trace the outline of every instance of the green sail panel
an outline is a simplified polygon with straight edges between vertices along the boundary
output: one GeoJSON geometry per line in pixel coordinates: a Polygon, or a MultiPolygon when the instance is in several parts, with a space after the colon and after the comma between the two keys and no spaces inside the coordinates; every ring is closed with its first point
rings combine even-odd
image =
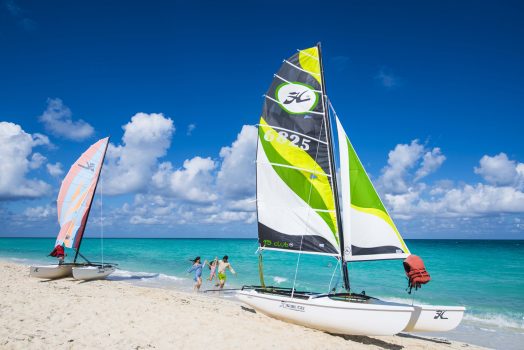
{"type": "Polygon", "coordinates": [[[344,255],[347,261],[398,259],[405,259],[410,253],[403,239],[389,214],[383,204],[338,118],[336,118],[338,136],[340,163],[341,204],[344,242],[344,255]]]}
{"type": "Polygon", "coordinates": [[[317,46],[307,49],[301,50],[282,64],[266,94],[259,126],[257,158],[257,205],[259,242],[261,249],[273,249],[297,252],[335,255],[339,255],[339,242],[329,154],[329,141],[327,137],[319,52],[317,46]]]}

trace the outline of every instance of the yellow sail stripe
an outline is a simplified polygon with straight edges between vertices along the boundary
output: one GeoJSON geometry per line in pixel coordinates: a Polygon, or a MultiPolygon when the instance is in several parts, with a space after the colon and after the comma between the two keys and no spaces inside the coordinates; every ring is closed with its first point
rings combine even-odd
{"type": "MultiPolygon", "coordinates": [[[[310,170],[314,172],[315,178],[311,179],[311,174],[307,172],[303,172],[305,177],[308,178],[320,195],[328,210],[332,210],[335,208],[331,185],[328,176],[313,158],[305,151],[291,142],[286,138],[281,136],[272,128],[268,125],[264,118],[260,118],[260,126],[263,131],[265,140],[270,143],[273,148],[290,164],[297,166],[297,167],[310,170]]],[[[333,222],[336,223],[336,216],[334,212],[330,212],[329,214],[333,222]]]]}
{"type": "Polygon", "coordinates": [[[302,69],[308,71],[311,75],[313,77],[321,84],[320,68],[320,64],[318,52],[318,48],[316,46],[310,48],[299,51],[299,61],[302,69]]]}
{"type": "Polygon", "coordinates": [[[376,216],[377,217],[385,221],[393,230],[396,234],[400,242],[405,253],[409,253],[409,251],[404,241],[395,225],[389,215],[381,210],[380,210],[373,208],[364,208],[351,204],[351,208],[361,212],[376,216]]]}

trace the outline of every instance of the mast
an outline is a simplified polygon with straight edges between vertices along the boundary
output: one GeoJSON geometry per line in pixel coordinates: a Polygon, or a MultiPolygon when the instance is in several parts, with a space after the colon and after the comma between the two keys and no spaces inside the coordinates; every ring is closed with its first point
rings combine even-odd
{"type": "MultiPolygon", "coordinates": [[[[86,218],[82,230],[79,243],[78,244],[75,255],[73,263],[76,263],[77,257],[78,257],[81,244],[89,216],[91,209],[92,203],[94,199],[97,187],[105,159],[106,154],[110,138],[109,136],[108,138],[100,167],[100,170],[98,174],[97,179],[93,193],[93,195],[91,198],[88,209],[86,218]]],[[[82,257],[84,256],[80,254],[82,257]]]]}
{"type": "Polygon", "coordinates": [[[344,254],[344,239],[343,232],[340,209],[337,182],[336,171],[334,159],[334,144],[332,134],[332,130],[327,100],[326,86],[324,76],[321,48],[321,44],[320,41],[317,45],[319,56],[319,62],[321,70],[321,76],[323,92],[323,106],[326,118],[326,123],[327,137],[329,140],[329,154],[332,177],[336,214],[338,231],[339,235],[340,255],[343,278],[343,286],[346,291],[350,292],[349,272],[348,274],[347,263],[344,254]]]}

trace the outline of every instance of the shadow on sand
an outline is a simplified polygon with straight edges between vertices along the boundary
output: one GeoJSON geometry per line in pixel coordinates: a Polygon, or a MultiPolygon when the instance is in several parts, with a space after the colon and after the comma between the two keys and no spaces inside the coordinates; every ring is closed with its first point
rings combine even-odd
{"type": "Polygon", "coordinates": [[[373,338],[367,336],[355,335],[348,335],[338,334],[328,333],[334,336],[338,336],[351,341],[356,342],[367,345],[372,345],[382,349],[393,350],[399,350],[405,348],[402,346],[397,344],[393,344],[379,339],[373,338]]]}
{"type": "Polygon", "coordinates": [[[445,339],[433,338],[431,338],[404,333],[400,333],[396,336],[407,338],[417,339],[426,341],[431,342],[442,344],[451,344],[451,342],[445,339]]]}
{"type": "MultiPolygon", "coordinates": [[[[327,333],[333,336],[341,337],[347,340],[364,344],[369,345],[373,345],[379,348],[390,350],[399,350],[404,348],[403,346],[386,342],[381,340],[365,336],[349,335],[337,334],[331,333],[327,333]]],[[[246,312],[257,313],[255,309],[246,307],[241,305],[241,309],[246,312]]],[[[419,339],[430,340],[425,338],[420,337],[419,339]]],[[[410,337],[410,335],[405,335],[406,337],[410,337]]],[[[413,337],[416,338],[418,337],[413,337]]]]}
{"type": "Polygon", "coordinates": [[[105,278],[97,279],[85,280],[81,280],[77,283],[83,283],[97,281],[103,280],[112,281],[125,281],[138,280],[142,280],[151,279],[159,277],[159,273],[155,274],[147,275],[141,275],[121,276],[114,276],[112,275],[105,278]]]}
{"type": "Polygon", "coordinates": [[[255,314],[257,313],[255,309],[246,307],[245,306],[241,306],[241,308],[244,312],[245,311],[252,313],[256,313],[255,314]]]}
{"type": "Polygon", "coordinates": [[[106,279],[113,281],[120,281],[139,280],[150,279],[159,277],[160,274],[158,272],[157,274],[145,275],[140,275],[122,276],[118,276],[111,275],[106,279]]]}
{"type": "Polygon", "coordinates": [[[76,280],[69,276],[65,276],[67,277],[59,277],[51,279],[41,279],[40,278],[39,283],[47,283],[61,280],[72,281],[76,281],[76,280]]]}

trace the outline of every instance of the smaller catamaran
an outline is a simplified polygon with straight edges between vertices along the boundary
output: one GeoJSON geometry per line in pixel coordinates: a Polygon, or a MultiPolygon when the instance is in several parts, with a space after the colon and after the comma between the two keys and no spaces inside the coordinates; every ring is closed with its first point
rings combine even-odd
{"type": "Polygon", "coordinates": [[[394,259],[404,259],[411,285],[417,287],[430,279],[421,261],[411,254],[368,176],[326,95],[320,45],[300,51],[283,63],[266,95],[258,132],[256,172],[257,176],[257,205],[259,249],[332,256],[338,259],[342,270],[344,293],[318,293],[298,291],[293,288],[268,287],[263,284],[262,255],[259,256],[261,286],[245,286],[236,295],[241,301],[270,316],[290,322],[334,333],[358,335],[391,335],[404,331],[418,332],[447,331],[457,327],[463,316],[465,307],[413,305],[389,302],[361,294],[351,293],[347,262],[394,259]],[[339,199],[338,191],[330,113],[335,117],[338,137],[341,195],[339,199]]]}
{"type": "Polygon", "coordinates": [[[109,141],[109,137],[102,139],[90,146],[72,166],[62,182],[57,201],[57,208],[58,220],[61,228],[58,234],[55,244],[55,250],[63,246],[74,249],[75,253],[73,262],[48,265],[30,266],[30,276],[39,278],[52,279],[72,276],[77,279],[86,280],[105,278],[115,270],[115,264],[91,262],[80,253],[80,248],[94,197],[97,188],[109,141]],[[82,263],[77,262],[79,255],[86,261],[82,263]]]}

